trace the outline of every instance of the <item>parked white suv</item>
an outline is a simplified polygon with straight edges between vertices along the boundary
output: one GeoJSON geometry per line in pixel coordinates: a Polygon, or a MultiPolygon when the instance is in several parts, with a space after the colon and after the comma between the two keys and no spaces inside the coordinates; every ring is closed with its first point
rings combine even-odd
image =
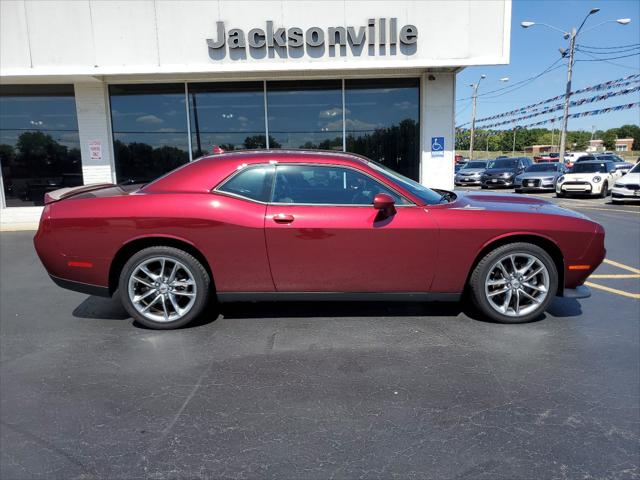
{"type": "Polygon", "coordinates": [[[603,198],[606,197],[613,185],[617,175],[614,175],[615,171],[615,166],[613,162],[605,161],[582,161],[575,164],[568,173],[558,178],[556,186],[556,197],[562,197],[573,194],[592,195],[597,195],[603,198]]]}

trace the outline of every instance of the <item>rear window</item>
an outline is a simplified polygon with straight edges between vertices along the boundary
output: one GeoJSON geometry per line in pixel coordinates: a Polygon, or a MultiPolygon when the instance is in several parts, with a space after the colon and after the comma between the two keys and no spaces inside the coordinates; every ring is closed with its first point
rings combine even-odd
{"type": "Polygon", "coordinates": [[[260,165],[262,166],[250,167],[236,174],[220,186],[217,190],[223,192],[229,193],[262,202],[268,202],[270,197],[274,168],[273,166],[260,165]]]}

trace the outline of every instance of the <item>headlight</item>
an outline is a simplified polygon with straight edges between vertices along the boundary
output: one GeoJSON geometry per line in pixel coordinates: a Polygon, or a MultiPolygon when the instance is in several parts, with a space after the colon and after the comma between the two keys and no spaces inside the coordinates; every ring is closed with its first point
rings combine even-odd
{"type": "Polygon", "coordinates": [[[542,180],[546,182],[550,182],[554,180],[554,177],[546,177],[542,179],[542,180]]]}
{"type": "Polygon", "coordinates": [[[564,182],[565,178],[564,175],[562,176],[560,176],[557,181],[559,183],[560,183],[564,182]]]}
{"type": "Polygon", "coordinates": [[[614,186],[616,188],[625,188],[625,185],[620,183],[615,183],[614,186]]]}
{"type": "Polygon", "coordinates": [[[508,172],[505,172],[501,175],[504,177],[509,177],[513,176],[513,174],[508,172]]]}
{"type": "Polygon", "coordinates": [[[601,177],[597,176],[596,176],[591,180],[595,183],[599,183],[602,180],[601,177]]]}

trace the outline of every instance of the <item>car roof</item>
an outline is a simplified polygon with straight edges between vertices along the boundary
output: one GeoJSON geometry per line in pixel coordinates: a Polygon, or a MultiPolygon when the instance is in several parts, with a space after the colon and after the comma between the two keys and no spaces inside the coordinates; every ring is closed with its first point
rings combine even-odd
{"type": "MultiPolygon", "coordinates": [[[[310,162],[319,164],[351,166],[356,168],[364,166],[374,177],[380,177],[368,165],[370,160],[363,156],[351,153],[331,151],[295,149],[261,149],[259,150],[245,150],[205,156],[188,163],[166,174],[143,187],[140,191],[144,193],[189,192],[203,193],[208,192],[234,172],[242,165],[264,164],[274,162],[279,164],[286,163],[305,163],[310,162]]],[[[408,197],[414,200],[413,196],[409,194],[408,197]]]]}

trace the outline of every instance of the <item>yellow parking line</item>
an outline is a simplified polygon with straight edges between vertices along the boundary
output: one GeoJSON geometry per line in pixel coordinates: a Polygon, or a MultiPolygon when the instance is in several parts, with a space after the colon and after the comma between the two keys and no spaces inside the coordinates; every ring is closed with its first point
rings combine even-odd
{"type": "Polygon", "coordinates": [[[585,282],[585,285],[597,289],[634,299],[640,299],[640,294],[637,294],[616,289],[597,284],[590,282],[585,282]]]}
{"type": "Polygon", "coordinates": [[[589,276],[589,278],[594,279],[640,279],[640,274],[594,274],[589,276]]]}
{"type": "Polygon", "coordinates": [[[638,274],[640,274],[640,269],[635,268],[618,262],[613,261],[609,259],[604,259],[604,263],[617,267],[621,269],[629,271],[638,274]]]}

